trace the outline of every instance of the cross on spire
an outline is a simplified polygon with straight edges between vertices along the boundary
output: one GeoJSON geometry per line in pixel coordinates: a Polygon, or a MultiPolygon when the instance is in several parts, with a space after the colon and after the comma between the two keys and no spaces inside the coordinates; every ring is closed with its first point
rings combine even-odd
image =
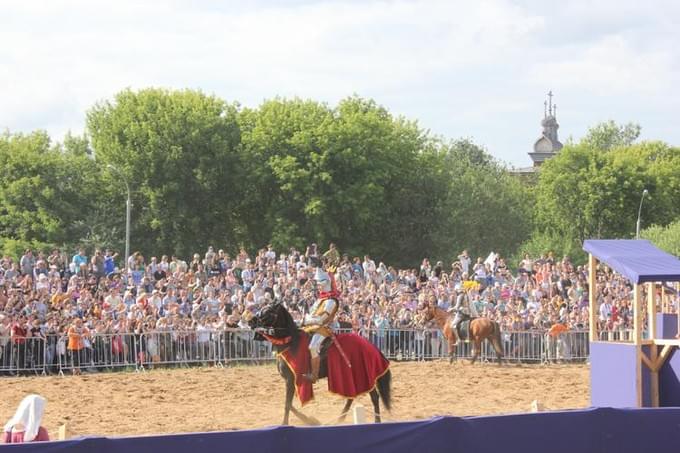
{"type": "Polygon", "coordinates": [[[547,95],[549,99],[549,106],[548,111],[550,115],[553,115],[553,109],[552,100],[553,94],[551,90],[547,93],[547,95]]]}

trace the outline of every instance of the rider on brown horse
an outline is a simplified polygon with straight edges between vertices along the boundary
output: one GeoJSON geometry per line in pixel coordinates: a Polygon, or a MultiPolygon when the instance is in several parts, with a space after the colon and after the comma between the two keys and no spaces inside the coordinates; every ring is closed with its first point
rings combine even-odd
{"type": "Polygon", "coordinates": [[[457,296],[456,299],[456,304],[447,311],[452,312],[456,312],[451,324],[453,334],[457,337],[457,342],[461,340],[458,330],[459,324],[465,319],[470,317],[471,308],[468,296],[460,283],[456,287],[457,296]]]}
{"type": "Polygon", "coordinates": [[[304,318],[301,324],[302,329],[312,336],[309,345],[311,357],[311,373],[304,374],[304,377],[312,382],[318,381],[321,358],[320,353],[322,344],[326,338],[332,335],[332,331],[330,326],[333,322],[339,307],[338,299],[340,294],[336,286],[333,273],[328,272],[325,265],[328,260],[324,257],[312,259],[312,265],[316,267],[314,278],[316,282],[318,291],[318,299],[304,318]]]}

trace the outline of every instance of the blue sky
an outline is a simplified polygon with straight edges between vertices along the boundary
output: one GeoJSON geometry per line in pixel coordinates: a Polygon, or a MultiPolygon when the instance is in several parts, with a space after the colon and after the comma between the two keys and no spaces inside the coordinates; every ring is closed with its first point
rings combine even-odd
{"type": "Polygon", "coordinates": [[[677,112],[680,105],[680,29],[680,2],[673,0],[646,1],[619,0],[521,1],[261,1],[129,1],[101,2],[76,0],[26,1],[0,0],[0,128],[13,132],[45,129],[58,140],[69,130],[82,134],[87,108],[127,87],[196,88],[246,106],[256,106],[263,100],[277,96],[311,98],[332,104],[352,94],[373,98],[395,114],[418,120],[420,126],[446,138],[469,137],[499,159],[517,167],[531,164],[527,152],[539,134],[546,91],[555,92],[561,140],[581,137],[589,126],[604,120],[641,123],[644,139],[660,139],[680,146],[677,112]]]}

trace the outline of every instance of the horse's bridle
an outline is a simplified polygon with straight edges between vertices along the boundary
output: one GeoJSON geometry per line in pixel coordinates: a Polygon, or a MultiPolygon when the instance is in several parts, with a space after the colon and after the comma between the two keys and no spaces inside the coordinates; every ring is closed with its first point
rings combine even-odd
{"type": "MultiPolygon", "coordinates": [[[[267,338],[270,341],[275,344],[277,344],[271,339],[277,339],[274,336],[277,330],[288,330],[287,328],[277,327],[256,327],[253,331],[261,334],[267,338]]],[[[274,315],[273,319],[271,323],[275,325],[278,319],[280,313],[277,310],[274,315]]],[[[261,319],[258,319],[258,322],[261,322],[261,319]]]]}

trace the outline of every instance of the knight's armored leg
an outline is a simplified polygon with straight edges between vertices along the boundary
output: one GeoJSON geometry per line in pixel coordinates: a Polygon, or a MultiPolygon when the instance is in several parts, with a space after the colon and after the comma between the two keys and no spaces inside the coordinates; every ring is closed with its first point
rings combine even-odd
{"type": "Polygon", "coordinates": [[[458,326],[453,326],[452,329],[452,334],[454,338],[454,343],[458,343],[460,339],[458,334],[457,327],[458,326]]]}
{"type": "Polygon", "coordinates": [[[314,383],[318,380],[320,365],[320,361],[321,359],[319,355],[316,355],[311,357],[311,372],[309,378],[309,380],[313,383],[314,383]]]}
{"type": "Polygon", "coordinates": [[[459,312],[457,312],[452,322],[452,334],[453,334],[456,341],[460,340],[458,333],[458,326],[462,318],[459,312]]]}
{"type": "Polygon", "coordinates": [[[318,379],[321,359],[320,354],[320,348],[324,338],[323,336],[318,334],[314,334],[310,342],[309,346],[311,357],[311,372],[302,376],[313,383],[315,383],[318,379]]]}

